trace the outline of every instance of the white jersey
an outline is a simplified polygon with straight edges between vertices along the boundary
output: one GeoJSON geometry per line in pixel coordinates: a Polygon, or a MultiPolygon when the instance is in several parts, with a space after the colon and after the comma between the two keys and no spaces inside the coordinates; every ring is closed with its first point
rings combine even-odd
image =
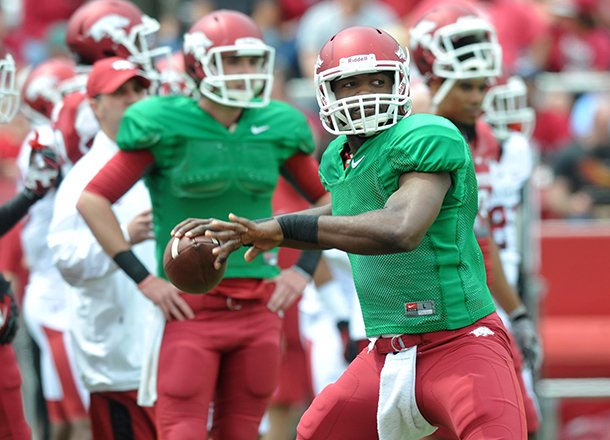
{"type": "Polygon", "coordinates": [[[502,153],[499,163],[491,162],[492,191],[489,205],[490,211],[491,230],[498,246],[502,263],[508,282],[513,286],[517,284],[521,257],[519,230],[520,226],[519,215],[523,187],[532,174],[533,166],[533,152],[527,139],[519,133],[513,133],[502,145],[502,153]]]}
{"type": "MultiPolygon", "coordinates": [[[[88,183],[118,150],[118,146],[101,131],[95,137],[91,150],[80,159],[64,179],[58,190],[48,241],[53,254],[53,260],[66,280],[70,283],[70,330],[75,346],[76,359],[86,386],[90,391],[121,391],[138,389],[143,353],[143,346],[150,316],[160,312],[137,288],[133,281],[107,256],[76,209],[77,200],[88,183]]],[[[138,183],[112,206],[124,232],[132,218],[151,207],[149,194],[142,182],[138,183]]],[[[153,240],[133,246],[134,252],[152,273],[155,267],[155,248],[153,240]]]]}
{"type": "MultiPolygon", "coordinates": [[[[53,264],[50,250],[46,240],[53,212],[56,190],[52,188],[45,196],[30,208],[21,236],[24,255],[29,272],[28,283],[25,288],[24,311],[24,316],[30,329],[35,325],[42,325],[60,331],[66,330],[67,318],[67,300],[65,290],[66,285],[57,269],[53,264]]],[[[31,151],[29,141],[33,139],[35,134],[33,129],[26,137],[21,148],[17,161],[17,165],[21,176],[25,176],[28,170],[31,151]]],[[[38,141],[42,144],[54,148],[57,144],[56,134],[50,125],[39,125],[35,129],[39,136],[38,141]]]]}

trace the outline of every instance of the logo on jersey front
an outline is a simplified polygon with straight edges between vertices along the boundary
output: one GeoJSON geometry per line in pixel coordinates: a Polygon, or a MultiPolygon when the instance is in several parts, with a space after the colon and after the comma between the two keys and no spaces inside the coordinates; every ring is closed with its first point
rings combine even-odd
{"type": "Polygon", "coordinates": [[[419,302],[405,303],[405,315],[408,317],[413,317],[430,316],[435,314],[435,301],[417,301],[419,302]]]}
{"type": "Polygon", "coordinates": [[[252,125],[251,128],[251,133],[254,135],[258,135],[270,129],[269,125],[265,125],[259,126],[252,125]]]}
{"type": "Polygon", "coordinates": [[[351,164],[352,169],[355,169],[362,161],[365,157],[364,155],[363,157],[362,157],[356,161],[352,161],[351,164]]]}

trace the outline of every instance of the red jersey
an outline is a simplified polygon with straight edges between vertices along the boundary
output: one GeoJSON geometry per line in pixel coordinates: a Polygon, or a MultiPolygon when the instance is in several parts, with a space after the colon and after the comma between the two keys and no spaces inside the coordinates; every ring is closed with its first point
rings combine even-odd
{"type": "Polygon", "coordinates": [[[499,161],[500,155],[500,145],[494,136],[492,128],[479,117],[475,125],[475,135],[474,139],[468,141],[474,163],[478,186],[478,200],[479,204],[477,217],[475,221],[475,233],[483,254],[488,280],[488,285],[491,281],[491,263],[489,255],[489,251],[490,229],[488,221],[492,188],[491,163],[499,161]]]}

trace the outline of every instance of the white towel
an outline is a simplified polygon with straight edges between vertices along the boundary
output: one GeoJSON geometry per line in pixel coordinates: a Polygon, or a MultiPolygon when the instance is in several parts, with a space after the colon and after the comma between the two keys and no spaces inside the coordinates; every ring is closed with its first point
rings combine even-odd
{"type": "Polygon", "coordinates": [[[421,414],[417,406],[415,395],[416,361],[416,346],[397,353],[388,353],[380,376],[380,393],[377,414],[377,423],[379,440],[418,440],[434,432],[437,428],[429,424],[421,414]]]}
{"type": "Polygon", "coordinates": [[[157,398],[157,376],[160,348],[164,331],[165,323],[165,318],[160,308],[155,307],[154,312],[149,315],[148,330],[145,337],[143,354],[142,367],[138,392],[138,405],[143,406],[154,406],[157,398]]]}

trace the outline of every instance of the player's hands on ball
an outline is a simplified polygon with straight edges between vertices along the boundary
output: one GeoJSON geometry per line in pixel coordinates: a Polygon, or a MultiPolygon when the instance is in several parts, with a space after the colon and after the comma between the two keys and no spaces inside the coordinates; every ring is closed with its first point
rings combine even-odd
{"type": "Polygon", "coordinates": [[[261,253],[278,246],[284,239],[279,223],[274,219],[258,223],[231,213],[228,222],[216,219],[187,219],[176,226],[172,232],[173,236],[178,237],[183,236],[192,237],[203,235],[216,239],[222,244],[212,251],[217,257],[214,264],[217,269],[224,264],[231,253],[243,246],[251,246],[244,257],[249,263],[261,253]]]}

